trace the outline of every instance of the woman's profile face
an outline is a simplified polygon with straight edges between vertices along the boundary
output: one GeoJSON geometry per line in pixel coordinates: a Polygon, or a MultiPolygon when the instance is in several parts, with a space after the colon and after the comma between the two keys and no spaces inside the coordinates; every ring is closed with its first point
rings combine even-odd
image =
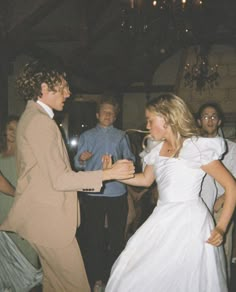
{"type": "Polygon", "coordinates": [[[14,143],[15,141],[16,131],[17,125],[17,121],[12,121],[8,123],[6,127],[6,138],[8,142],[14,143]]]}
{"type": "Polygon", "coordinates": [[[152,138],[158,141],[164,139],[166,135],[166,131],[167,127],[166,128],[166,123],[163,117],[159,116],[155,113],[148,110],[145,111],[145,112],[147,124],[146,127],[150,132],[152,138]]]}

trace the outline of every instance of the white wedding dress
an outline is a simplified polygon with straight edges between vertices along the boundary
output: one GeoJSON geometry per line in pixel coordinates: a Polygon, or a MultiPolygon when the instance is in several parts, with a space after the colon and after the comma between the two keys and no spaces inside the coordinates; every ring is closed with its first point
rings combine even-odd
{"type": "Polygon", "coordinates": [[[159,195],[159,199],[156,207],[151,215],[129,240],[124,250],[114,264],[105,292],[227,292],[226,277],[224,266],[224,256],[222,247],[214,247],[206,242],[214,225],[213,220],[207,208],[199,196],[202,180],[205,174],[200,167],[220,158],[225,150],[223,138],[195,138],[186,139],[181,150],[178,158],[169,158],[158,155],[164,142],[157,145],[145,158],[145,162],[154,166],[159,195]]]}

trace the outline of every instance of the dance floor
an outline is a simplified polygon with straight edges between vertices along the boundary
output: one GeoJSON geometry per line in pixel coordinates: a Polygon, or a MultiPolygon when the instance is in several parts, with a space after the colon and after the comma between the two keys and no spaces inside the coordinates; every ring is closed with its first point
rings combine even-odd
{"type": "MultiPolygon", "coordinates": [[[[232,264],[232,279],[230,287],[229,292],[236,292],[236,264],[232,264]]],[[[33,292],[42,292],[42,290],[41,286],[39,286],[34,288],[30,291],[33,292]]]]}

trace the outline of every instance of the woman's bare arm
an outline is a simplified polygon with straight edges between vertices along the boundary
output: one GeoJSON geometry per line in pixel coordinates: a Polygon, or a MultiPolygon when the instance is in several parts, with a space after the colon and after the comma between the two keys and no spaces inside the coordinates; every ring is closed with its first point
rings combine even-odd
{"type": "Polygon", "coordinates": [[[221,239],[226,230],[235,209],[236,203],[236,181],[230,173],[224,166],[220,161],[214,161],[206,165],[202,166],[202,169],[215,179],[219,183],[220,183],[225,190],[225,200],[221,216],[218,222],[216,228],[212,232],[211,236],[208,240],[208,242],[214,245],[219,245],[218,243],[221,239]]]}
{"type": "Polygon", "coordinates": [[[120,181],[122,182],[129,185],[135,186],[150,187],[154,181],[155,179],[154,171],[153,166],[149,165],[147,165],[144,170],[144,172],[140,173],[136,173],[133,178],[128,179],[120,181]]]}
{"type": "Polygon", "coordinates": [[[13,196],[14,196],[15,192],[15,190],[13,186],[1,175],[3,174],[0,174],[0,191],[8,195],[13,196]]]}

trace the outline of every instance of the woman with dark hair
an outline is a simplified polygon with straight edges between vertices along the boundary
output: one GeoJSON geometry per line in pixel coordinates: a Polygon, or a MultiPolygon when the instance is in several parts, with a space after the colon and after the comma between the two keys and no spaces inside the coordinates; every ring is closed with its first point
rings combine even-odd
{"type": "MultiPolygon", "coordinates": [[[[1,259],[0,272],[0,291],[6,289],[10,289],[10,291],[22,291],[27,292],[33,287],[41,282],[42,277],[42,273],[39,266],[39,262],[37,254],[28,242],[15,233],[0,232],[0,255],[1,259]]],[[[2,141],[0,157],[0,169],[6,181],[5,184],[8,187],[9,191],[5,191],[6,188],[2,188],[0,194],[0,224],[5,220],[13,203],[14,198],[14,194],[12,191],[16,185],[17,180],[15,152],[16,144],[15,137],[16,139],[16,130],[18,122],[18,117],[14,115],[10,115],[7,119],[2,131],[2,141]]]]}

